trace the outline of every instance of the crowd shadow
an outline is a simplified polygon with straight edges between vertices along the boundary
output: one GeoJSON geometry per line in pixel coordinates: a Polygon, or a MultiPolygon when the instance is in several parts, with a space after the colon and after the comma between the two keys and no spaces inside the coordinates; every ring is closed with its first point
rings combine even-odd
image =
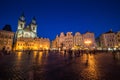
{"type": "Polygon", "coordinates": [[[117,61],[118,60],[120,60],[120,51],[118,50],[114,51],[112,51],[113,59],[117,61]]]}

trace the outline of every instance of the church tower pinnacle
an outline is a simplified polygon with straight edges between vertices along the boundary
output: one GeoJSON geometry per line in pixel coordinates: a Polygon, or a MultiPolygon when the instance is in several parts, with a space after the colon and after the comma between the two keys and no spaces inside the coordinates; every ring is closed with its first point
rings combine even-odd
{"type": "Polygon", "coordinates": [[[18,23],[18,30],[21,29],[23,29],[25,26],[25,22],[26,24],[25,19],[24,13],[23,12],[19,18],[18,23]]]}
{"type": "Polygon", "coordinates": [[[37,26],[36,19],[37,18],[33,17],[30,25],[31,26],[31,30],[35,33],[37,33],[37,26]]]}

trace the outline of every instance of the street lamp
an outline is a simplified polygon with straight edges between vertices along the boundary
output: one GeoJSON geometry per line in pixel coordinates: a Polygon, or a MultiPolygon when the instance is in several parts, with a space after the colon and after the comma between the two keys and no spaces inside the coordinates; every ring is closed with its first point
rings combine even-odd
{"type": "Polygon", "coordinates": [[[90,40],[86,40],[84,43],[86,44],[89,49],[89,46],[92,42],[90,40]]]}

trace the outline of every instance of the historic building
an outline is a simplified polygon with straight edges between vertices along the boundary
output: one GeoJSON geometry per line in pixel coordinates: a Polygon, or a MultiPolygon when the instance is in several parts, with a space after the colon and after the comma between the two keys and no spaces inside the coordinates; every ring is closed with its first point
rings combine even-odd
{"type": "Polygon", "coordinates": [[[73,32],[67,32],[65,35],[62,31],[60,34],[60,36],[57,35],[55,39],[55,40],[52,41],[52,48],[57,49],[89,49],[87,48],[91,49],[95,49],[96,45],[94,34],[95,33],[87,32],[85,34],[81,34],[78,32],[76,32],[74,36],[72,33],[73,32]]]}
{"type": "Polygon", "coordinates": [[[105,33],[101,34],[100,39],[101,47],[104,49],[108,49],[109,50],[113,49],[116,45],[116,34],[111,30],[105,33]]]}
{"type": "Polygon", "coordinates": [[[2,30],[0,30],[0,50],[3,50],[4,49],[8,51],[12,50],[12,49],[13,45],[12,47],[13,42],[14,32],[2,30]]]}
{"type": "Polygon", "coordinates": [[[22,38],[20,37],[25,38],[36,38],[37,36],[37,25],[35,17],[33,18],[30,24],[26,26],[26,21],[24,15],[25,14],[22,14],[19,19],[18,22],[18,27],[16,33],[16,38],[22,38]]]}
{"type": "MultiPolygon", "coordinates": [[[[61,31],[59,38],[57,39],[58,43],[58,47],[61,48],[65,45],[64,40],[65,42],[65,34],[62,32],[61,31]]],[[[57,36],[58,38],[58,35],[57,36]]]]}
{"type": "Polygon", "coordinates": [[[14,50],[48,50],[50,47],[50,40],[47,38],[39,38],[37,35],[37,25],[35,17],[33,18],[30,24],[26,26],[26,22],[24,14],[22,14],[19,19],[18,22],[18,26],[17,30],[15,34],[14,42],[13,46],[14,44],[14,50]]]}
{"type": "Polygon", "coordinates": [[[50,43],[49,39],[45,38],[44,39],[42,38],[18,38],[15,45],[15,50],[48,50],[50,47],[50,43]]]}
{"type": "Polygon", "coordinates": [[[96,44],[94,33],[90,32],[85,32],[87,33],[83,34],[83,39],[84,47],[90,49],[95,49],[97,45],[96,44]]]}
{"type": "Polygon", "coordinates": [[[68,32],[65,34],[62,32],[61,32],[59,37],[57,34],[55,41],[54,39],[52,46],[53,44],[54,48],[56,47],[58,49],[71,49],[73,46],[73,37],[72,32],[68,32]]]}
{"type": "Polygon", "coordinates": [[[73,43],[74,39],[73,41],[73,36],[72,32],[67,32],[65,37],[64,44],[63,44],[65,49],[72,49],[74,45],[73,43]]]}
{"type": "Polygon", "coordinates": [[[74,38],[74,47],[77,48],[83,48],[84,42],[83,44],[83,39],[82,35],[78,32],[76,32],[74,38]]]}
{"type": "Polygon", "coordinates": [[[116,34],[116,46],[115,47],[120,49],[120,32],[119,30],[116,34]]]}

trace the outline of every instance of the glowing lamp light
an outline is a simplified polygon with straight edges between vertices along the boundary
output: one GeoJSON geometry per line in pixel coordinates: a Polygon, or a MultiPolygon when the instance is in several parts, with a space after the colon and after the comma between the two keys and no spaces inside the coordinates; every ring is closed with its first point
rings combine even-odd
{"type": "Polygon", "coordinates": [[[46,50],[48,50],[48,47],[46,47],[46,50]]]}
{"type": "Polygon", "coordinates": [[[74,46],[73,48],[72,46],[72,50],[75,50],[74,46]]]}
{"type": "Polygon", "coordinates": [[[89,40],[87,40],[84,42],[88,48],[89,50],[90,44],[93,43],[89,40]]]}
{"type": "Polygon", "coordinates": [[[83,43],[87,44],[90,44],[92,42],[88,40],[83,43]]]}
{"type": "Polygon", "coordinates": [[[34,49],[37,49],[37,47],[34,47],[34,49]]]}
{"type": "Polygon", "coordinates": [[[39,46],[42,47],[42,45],[39,46]]]}
{"type": "Polygon", "coordinates": [[[118,46],[115,46],[115,48],[118,48],[118,46]]]}
{"type": "Polygon", "coordinates": [[[23,48],[20,46],[19,49],[20,50],[23,48]]]}

